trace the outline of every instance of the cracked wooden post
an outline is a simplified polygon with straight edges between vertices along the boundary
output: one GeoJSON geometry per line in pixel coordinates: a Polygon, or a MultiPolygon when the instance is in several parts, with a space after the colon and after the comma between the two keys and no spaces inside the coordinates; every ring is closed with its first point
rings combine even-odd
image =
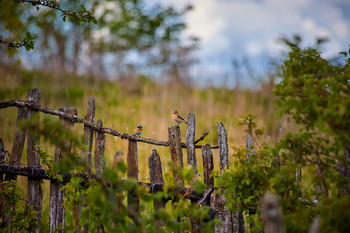
{"type": "MultiPolygon", "coordinates": [[[[218,219],[222,221],[222,226],[215,224],[215,233],[231,232],[244,233],[245,231],[244,223],[243,214],[237,212],[235,213],[230,212],[226,206],[225,207],[226,201],[224,197],[223,192],[225,190],[221,190],[218,192],[214,192],[211,196],[211,207],[213,211],[218,218],[218,219]]],[[[220,121],[217,126],[219,147],[220,152],[220,170],[222,174],[228,167],[229,169],[228,148],[227,137],[227,133],[225,127],[220,121]]]]}
{"type": "MultiPolygon", "coordinates": [[[[149,168],[150,180],[151,184],[155,184],[164,183],[163,177],[162,174],[161,160],[160,157],[155,149],[153,149],[148,161],[149,161],[149,168]]],[[[153,201],[154,205],[154,210],[156,213],[159,209],[164,208],[166,203],[162,201],[153,201]]],[[[159,229],[164,226],[164,222],[160,221],[161,220],[156,220],[156,225],[157,229],[159,229]]]]}
{"type": "Polygon", "coordinates": [[[169,146],[171,155],[172,165],[173,174],[176,185],[181,187],[184,186],[184,182],[179,173],[180,173],[182,168],[183,168],[183,157],[181,143],[180,129],[179,125],[175,125],[168,127],[169,146]]]}
{"type": "MultiPolygon", "coordinates": [[[[84,125],[84,138],[85,146],[88,148],[83,148],[82,153],[82,158],[86,161],[91,165],[92,150],[93,142],[93,129],[85,124],[84,125]]],[[[94,97],[89,97],[88,102],[87,115],[86,113],[85,120],[86,120],[92,123],[94,123],[95,119],[95,101],[94,97]]],[[[88,173],[91,173],[91,168],[88,168],[88,173]]]]}
{"type": "Polygon", "coordinates": [[[285,232],[283,223],[282,219],[282,215],[280,211],[280,207],[278,197],[277,195],[270,192],[268,192],[264,194],[264,195],[261,202],[261,207],[262,217],[264,224],[264,232],[273,233],[283,233],[285,232]]]}
{"type": "MultiPolygon", "coordinates": [[[[32,110],[28,110],[28,116],[27,114],[28,119],[33,125],[32,131],[28,131],[27,138],[27,165],[33,167],[40,166],[40,156],[37,152],[40,142],[40,138],[34,135],[33,136],[33,131],[37,131],[39,123],[39,112],[32,110]]],[[[39,233],[40,231],[41,208],[42,204],[42,197],[41,180],[39,179],[28,178],[28,190],[27,201],[28,205],[33,206],[33,208],[36,212],[37,210],[36,217],[38,221],[30,225],[30,231],[39,233]]],[[[27,100],[33,102],[39,106],[41,90],[39,89],[32,89],[28,91],[27,100]]]]}
{"type": "Polygon", "coordinates": [[[222,123],[223,122],[219,122],[219,123],[217,126],[218,138],[220,158],[220,170],[222,171],[227,168],[229,168],[228,149],[227,137],[227,133],[225,128],[222,123]]]}
{"type": "MultiPolygon", "coordinates": [[[[63,205],[64,202],[63,199],[65,195],[65,191],[62,188],[62,184],[55,181],[50,181],[50,188],[49,211],[49,232],[64,232],[64,228],[65,218],[64,220],[65,213],[65,209],[63,205]]],[[[63,146],[56,146],[54,157],[54,162],[57,163],[61,160],[65,159],[67,155],[71,150],[71,141],[66,140],[63,146]]],[[[59,119],[64,129],[72,131],[73,130],[74,122],[60,117],[59,119]]],[[[60,111],[73,115],[77,115],[77,111],[76,108],[60,108],[60,111]]]]}
{"type": "Polygon", "coordinates": [[[203,166],[204,178],[204,182],[206,185],[208,189],[215,187],[214,186],[214,177],[211,176],[214,166],[213,163],[213,155],[212,153],[210,144],[206,144],[206,145],[202,147],[203,166]]]}
{"type": "Polygon", "coordinates": [[[188,115],[186,139],[187,157],[187,162],[192,165],[193,169],[195,175],[198,174],[197,164],[195,150],[195,114],[193,113],[189,113],[188,115]]]}
{"type": "MultiPolygon", "coordinates": [[[[100,131],[95,131],[95,156],[94,154],[95,168],[96,174],[101,173],[102,173],[105,166],[104,152],[105,148],[105,137],[104,133],[98,132],[100,131]]],[[[103,127],[103,124],[101,119],[100,118],[97,122],[98,127],[101,128],[103,127]]]]}
{"type": "MultiPolygon", "coordinates": [[[[130,179],[135,178],[133,179],[138,180],[138,172],[139,174],[138,165],[138,159],[137,142],[134,140],[129,140],[128,148],[127,161],[128,170],[127,174],[127,178],[130,179]]],[[[140,203],[139,197],[132,191],[134,190],[130,190],[128,194],[128,200],[127,198],[129,212],[133,214],[134,216],[138,216],[139,214],[139,201],[140,203]]]]}

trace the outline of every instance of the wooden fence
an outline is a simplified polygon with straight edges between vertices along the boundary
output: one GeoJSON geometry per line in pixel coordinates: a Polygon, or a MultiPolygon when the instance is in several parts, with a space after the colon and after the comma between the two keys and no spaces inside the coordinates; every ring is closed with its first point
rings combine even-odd
{"type": "MultiPolygon", "coordinates": [[[[28,91],[27,101],[13,100],[6,102],[0,103],[0,109],[14,106],[18,107],[17,123],[12,150],[9,154],[0,142],[0,181],[16,180],[17,175],[26,176],[28,180],[28,191],[27,202],[37,211],[36,218],[41,221],[42,199],[41,180],[46,179],[50,180],[49,221],[49,232],[60,232],[64,230],[57,230],[59,226],[64,226],[64,218],[65,210],[63,204],[64,193],[61,188],[63,184],[53,179],[40,167],[40,157],[36,148],[40,143],[39,139],[22,129],[19,124],[22,120],[27,119],[39,126],[39,112],[58,116],[63,128],[71,128],[78,123],[84,124],[84,135],[86,147],[82,152],[81,157],[89,163],[93,156],[96,173],[103,172],[104,166],[105,133],[128,140],[127,164],[128,168],[127,177],[138,179],[138,143],[146,143],[161,146],[169,147],[173,166],[174,176],[177,185],[176,192],[183,194],[193,202],[209,205],[214,216],[222,221],[223,225],[215,225],[215,232],[245,232],[243,214],[230,212],[225,205],[226,200],[220,193],[214,192],[215,188],[214,180],[211,174],[214,168],[212,149],[219,149],[220,159],[220,171],[224,172],[229,166],[227,135],[225,127],[221,122],[217,125],[218,139],[218,147],[209,144],[201,145],[197,144],[203,140],[208,133],[203,134],[199,139],[195,140],[195,114],[191,113],[188,116],[188,122],[186,136],[186,143],[181,142],[180,127],[176,125],[168,127],[168,141],[160,141],[119,132],[108,127],[104,127],[101,118],[95,124],[95,102],[93,97],[89,97],[87,113],[84,118],[79,117],[75,108],[60,108],[59,111],[46,108],[40,105],[40,89],[33,89],[28,91]],[[196,154],[196,149],[201,149],[202,154],[204,181],[208,188],[205,192],[199,193],[184,186],[184,182],[176,172],[177,168],[183,167],[183,148],[187,148],[187,162],[191,164],[195,174],[198,174],[196,154]],[[20,166],[25,139],[27,137],[27,166],[20,166]],[[95,133],[95,147],[94,156],[91,150],[95,133]],[[9,159],[5,159],[8,155],[9,159]]],[[[141,183],[150,187],[150,192],[155,192],[163,190],[163,179],[160,156],[154,148],[149,158],[149,165],[150,183],[141,183]]],[[[54,160],[56,164],[72,148],[68,139],[63,147],[57,146],[55,150],[54,160]]],[[[128,199],[128,206],[129,210],[137,213],[139,200],[129,194],[128,199]]],[[[11,233],[10,225],[11,216],[3,216],[2,221],[11,233]]],[[[253,142],[248,134],[247,141],[247,148],[253,153],[253,142]]],[[[30,226],[32,232],[40,232],[40,223],[30,226]]],[[[164,207],[165,203],[154,202],[155,209],[164,207]]],[[[63,182],[69,182],[71,175],[64,175],[63,182]]],[[[93,176],[85,176],[86,179],[93,176]]],[[[161,222],[155,223],[160,226],[161,222]]]]}

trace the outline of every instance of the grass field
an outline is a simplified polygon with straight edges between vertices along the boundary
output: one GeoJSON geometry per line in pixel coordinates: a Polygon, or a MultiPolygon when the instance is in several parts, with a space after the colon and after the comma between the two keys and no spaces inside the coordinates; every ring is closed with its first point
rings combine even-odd
{"type": "MultiPolygon", "coordinates": [[[[276,107],[274,106],[272,93],[273,85],[266,83],[259,88],[249,89],[206,88],[192,87],[181,85],[155,83],[149,78],[141,76],[137,78],[131,78],[127,81],[109,81],[91,77],[83,77],[66,75],[64,79],[51,74],[24,71],[10,72],[0,71],[2,82],[0,89],[0,102],[15,99],[25,100],[27,91],[32,88],[41,88],[41,105],[53,109],[58,109],[62,107],[77,107],[79,117],[84,117],[86,113],[88,98],[94,95],[96,102],[96,115],[95,120],[102,119],[104,126],[113,128],[118,131],[132,134],[136,125],[140,124],[144,126],[143,137],[166,141],[168,136],[168,126],[174,125],[171,114],[175,108],[186,119],[189,112],[196,113],[196,139],[208,130],[209,134],[202,143],[217,144],[217,137],[216,126],[220,120],[227,129],[229,147],[233,146],[245,145],[244,128],[236,125],[238,118],[245,114],[252,114],[256,115],[258,123],[265,127],[265,134],[257,141],[274,144],[279,136],[279,130],[286,120],[278,116],[276,107]]],[[[0,137],[4,141],[6,149],[11,151],[15,129],[17,112],[15,108],[0,109],[0,137]]],[[[148,158],[151,153],[152,149],[158,149],[164,168],[170,160],[169,148],[138,143],[140,178],[148,178],[148,158]]],[[[126,160],[127,146],[127,140],[122,140],[107,134],[105,154],[107,161],[111,162],[116,151],[123,151],[126,160]]],[[[185,141],[186,133],[186,124],[180,124],[182,141],[185,141]]],[[[52,154],[54,153],[54,147],[43,142],[43,149],[52,154]]],[[[197,159],[200,173],[202,165],[201,151],[197,148],[197,159]]],[[[83,125],[75,125],[76,135],[82,135],[83,125]]],[[[217,169],[219,162],[217,151],[214,151],[214,164],[217,169]]],[[[41,114],[41,119],[48,118],[56,119],[58,118],[41,114]]],[[[184,163],[187,163],[185,149],[184,152],[184,163]]],[[[24,155],[21,163],[26,163],[24,155]]],[[[234,160],[230,156],[230,161],[234,160]]]]}

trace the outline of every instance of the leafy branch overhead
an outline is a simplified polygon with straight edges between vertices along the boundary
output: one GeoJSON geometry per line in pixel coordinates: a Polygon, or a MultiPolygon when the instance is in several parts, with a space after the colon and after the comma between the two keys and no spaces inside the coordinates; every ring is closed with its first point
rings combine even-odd
{"type": "MultiPolygon", "coordinates": [[[[65,22],[67,17],[73,18],[73,19],[77,20],[79,24],[92,22],[96,24],[98,23],[92,12],[86,9],[84,5],[81,5],[81,10],[69,10],[71,9],[65,10],[60,7],[60,1],[50,0],[51,1],[31,0],[13,0],[16,2],[24,3],[28,3],[32,5],[37,7],[37,10],[39,10],[39,6],[44,6],[61,12],[63,21],[65,22]]],[[[3,35],[0,35],[0,44],[4,44],[11,48],[16,48],[25,47],[27,51],[34,48],[35,42],[33,37],[30,32],[27,32],[25,37],[15,42],[5,40],[3,35]]]]}

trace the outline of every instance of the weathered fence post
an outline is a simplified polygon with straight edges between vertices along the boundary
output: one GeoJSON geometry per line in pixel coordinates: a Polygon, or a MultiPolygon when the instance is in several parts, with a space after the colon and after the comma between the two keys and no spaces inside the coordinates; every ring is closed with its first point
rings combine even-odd
{"type": "MultiPolygon", "coordinates": [[[[134,140],[129,140],[128,148],[127,161],[128,170],[127,174],[127,178],[133,178],[137,180],[138,180],[138,172],[139,174],[138,165],[138,159],[137,142],[134,140]]],[[[133,214],[134,216],[138,216],[139,212],[139,203],[140,201],[138,196],[131,190],[128,194],[128,201],[127,199],[128,204],[128,208],[129,212],[133,214]]]]}
{"type": "Polygon", "coordinates": [[[206,144],[206,145],[202,147],[203,166],[204,176],[204,182],[207,186],[209,189],[214,187],[214,177],[211,176],[214,166],[213,163],[213,155],[212,153],[210,144],[206,144]]]}
{"type": "Polygon", "coordinates": [[[265,193],[262,199],[261,204],[262,217],[264,222],[264,226],[263,228],[265,233],[283,233],[285,232],[282,220],[282,214],[280,213],[278,196],[270,192],[266,192],[268,193],[265,193]]]}
{"type": "Polygon", "coordinates": [[[196,157],[195,150],[195,114],[193,113],[189,113],[188,115],[186,139],[187,157],[188,164],[191,164],[193,168],[194,172],[194,174],[197,174],[198,173],[196,157]]]}
{"type": "MultiPolygon", "coordinates": [[[[82,153],[81,158],[82,156],[83,160],[87,162],[89,166],[88,166],[86,171],[89,175],[91,172],[91,165],[92,165],[91,161],[92,153],[93,139],[94,133],[93,129],[84,124],[84,137],[86,149],[85,146],[82,150],[82,153]]],[[[94,123],[95,119],[95,101],[94,97],[89,97],[88,101],[88,105],[87,112],[85,118],[85,120],[90,121],[88,122],[94,123]]],[[[79,207],[80,212],[82,208],[86,206],[85,194],[83,197],[83,205],[79,206],[79,207]]],[[[88,232],[88,228],[89,224],[85,224],[84,227],[83,232],[86,233],[88,232]]]]}
{"type": "Polygon", "coordinates": [[[181,187],[184,186],[184,182],[181,178],[180,176],[180,172],[183,166],[183,156],[181,142],[180,129],[179,125],[175,125],[168,127],[169,146],[171,155],[173,173],[174,179],[177,185],[181,187]]]}
{"type": "Polygon", "coordinates": [[[222,171],[227,168],[229,168],[228,149],[227,137],[227,133],[225,128],[222,123],[223,122],[219,122],[219,123],[217,126],[218,138],[220,158],[220,170],[222,171]]]}
{"type": "MultiPolygon", "coordinates": [[[[65,209],[63,205],[64,201],[63,200],[65,192],[62,188],[62,184],[55,181],[50,181],[50,189],[49,212],[49,229],[50,233],[53,232],[64,232],[65,213],[65,209]]],[[[54,157],[54,162],[57,163],[61,160],[66,158],[66,154],[71,151],[71,143],[68,139],[64,144],[64,146],[56,146],[54,157]]],[[[60,121],[65,129],[72,130],[74,125],[74,122],[68,120],[60,117],[60,121]]],[[[77,110],[74,108],[60,108],[60,111],[73,115],[77,115],[77,110]]]]}
{"type": "MultiPolygon", "coordinates": [[[[222,222],[222,226],[218,225],[215,225],[215,232],[231,232],[244,233],[245,231],[244,223],[243,214],[236,211],[236,213],[231,213],[225,205],[226,201],[222,193],[218,192],[214,192],[211,196],[211,207],[218,217],[222,222]]],[[[221,173],[229,167],[228,151],[227,134],[226,130],[222,123],[218,122],[217,129],[219,137],[218,139],[219,143],[220,157],[220,169],[221,173]]]]}
{"type": "MultiPolygon", "coordinates": [[[[82,153],[82,158],[90,164],[91,164],[92,151],[93,139],[93,129],[84,124],[84,134],[85,146],[88,148],[83,148],[82,153]]],[[[89,97],[88,102],[88,107],[86,117],[85,115],[85,120],[90,121],[88,122],[94,123],[95,117],[95,101],[94,97],[89,97]]],[[[89,167],[87,173],[91,173],[91,169],[89,167]]]]}
{"type": "MultiPolygon", "coordinates": [[[[11,154],[9,164],[12,165],[19,165],[21,161],[25,140],[26,130],[20,128],[19,125],[21,121],[27,118],[27,109],[22,107],[18,107],[18,112],[16,126],[16,130],[11,154]]],[[[12,175],[6,174],[6,179],[7,181],[11,180],[15,180],[17,177],[16,175],[12,175]]]]}
{"type": "MultiPolygon", "coordinates": [[[[95,155],[94,157],[96,174],[98,173],[102,173],[105,166],[104,152],[105,148],[105,135],[102,133],[98,131],[95,131],[95,155]]],[[[100,118],[97,122],[98,127],[102,128],[103,126],[102,120],[100,118]]]]}
{"type": "MultiPolygon", "coordinates": [[[[37,211],[36,217],[38,221],[30,226],[31,232],[40,232],[41,207],[42,203],[42,197],[41,180],[38,179],[28,178],[28,189],[27,204],[33,206],[34,211],[37,211]]],[[[38,146],[40,142],[40,137],[34,136],[32,132],[28,130],[27,141],[27,162],[28,166],[33,167],[40,166],[40,156],[37,151],[38,150],[38,146]]],[[[27,100],[33,102],[38,105],[40,101],[40,93],[41,93],[40,89],[32,89],[28,91],[27,100]]],[[[37,111],[29,109],[27,117],[31,121],[34,126],[34,130],[32,131],[37,131],[39,123],[39,114],[37,111]]]]}
{"type": "MultiPolygon", "coordinates": [[[[149,158],[149,168],[150,180],[151,184],[164,183],[163,177],[162,174],[161,160],[160,157],[155,149],[154,150],[153,148],[152,153],[149,158]]],[[[154,210],[156,213],[159,209],[164,208],[165,208],[165,203],[161,201],[154,201],[154,210]]],[[[161,221],[159,220],[156,220],[156,226],[157,228],[161,228],[165,224],[161,221]]]]}

